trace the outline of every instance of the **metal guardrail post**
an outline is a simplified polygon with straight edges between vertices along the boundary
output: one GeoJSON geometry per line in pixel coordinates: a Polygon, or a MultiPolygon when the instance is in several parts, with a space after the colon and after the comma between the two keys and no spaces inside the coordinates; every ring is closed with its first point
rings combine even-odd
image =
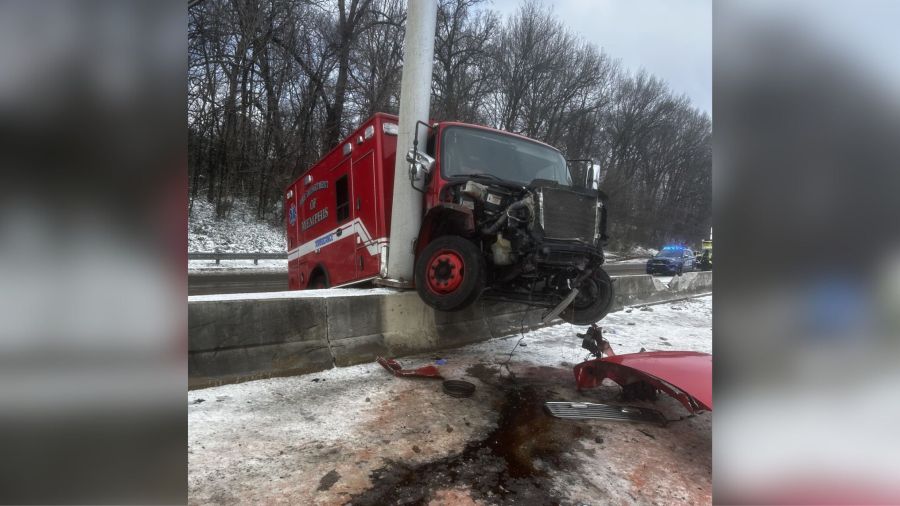
{"type": "Polygon", "coordinates": [[[258,265],[259,259],[287,259],[287,252],[277,253],[211,253],[189,252],[188,256],[189,260],[214,260],[216,265],[220,265],[221,260],[254,260],[254,265],[258,265]]]}

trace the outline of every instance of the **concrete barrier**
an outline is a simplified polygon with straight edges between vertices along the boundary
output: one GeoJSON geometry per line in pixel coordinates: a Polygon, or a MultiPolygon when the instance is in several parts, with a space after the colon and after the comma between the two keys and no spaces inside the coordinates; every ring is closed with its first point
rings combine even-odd
{"type": "MultiPolygon", "coordinates": [[[[340,289],[267,293],[194,296],[189,297],[189,387],[194,388],[275,376],[300,374],[371,361],[378,355],[399,356],[454,347],[541,327],[542,310],[511,303],[479,302],[463,311],[450,313],[436,311],[423,304],[415,292],[380,289],[340,289]]],[[[616,294],[614,310],[630,305],[678,298],[712,290],[712,276],[709,271],[676,276],[668,286],[648,275],[614,277],[616,294]]]]}
{"type": "Polygon", "coordinates": [[[693,272],[685,273],[680,276],[673,277],[668,285],[667,290],[675,294],[691,294],[707,292],[711,291],[713,286],[712,277],[712,271],[703,271],[699,272],[693,272]]]}

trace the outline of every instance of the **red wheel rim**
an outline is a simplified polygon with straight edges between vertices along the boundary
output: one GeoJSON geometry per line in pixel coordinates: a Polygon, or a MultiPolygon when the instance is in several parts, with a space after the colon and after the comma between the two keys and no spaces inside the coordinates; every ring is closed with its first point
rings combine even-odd
{"type": "Polygon", "coordinates": [[[455,251],[451,250],[439,250],[432,255],[428,263],[427,271],[426,275],[428,288],[433,292],[442,295],[454,292],[462,283],[465,274],[464,263],[461,256],[455,251]]]}

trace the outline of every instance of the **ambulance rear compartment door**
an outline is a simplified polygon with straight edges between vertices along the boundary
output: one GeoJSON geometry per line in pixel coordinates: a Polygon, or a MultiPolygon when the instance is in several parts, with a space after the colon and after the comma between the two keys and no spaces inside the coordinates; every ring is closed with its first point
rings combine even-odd
{"type": "Polygon", "coordinates": [[[356,267],[359,278],[374,276],[378,274],[380,248],[378,239],[383,234],[378,225],[374,151],[370,151],[353,162],[353,202],[357,236],[356,243],[356,267]]]}

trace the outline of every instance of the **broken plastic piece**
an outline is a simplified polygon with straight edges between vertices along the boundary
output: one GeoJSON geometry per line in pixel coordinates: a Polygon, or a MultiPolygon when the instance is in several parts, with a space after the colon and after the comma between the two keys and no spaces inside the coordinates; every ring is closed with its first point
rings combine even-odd
{"type": "Polygon", "coordinates": [[[397,377],[418,377],[439,379],[443,379],[438,369],[433,365],[428,365],[413,369],[403,369],[399,362],[394,359],[386,359],[383,357],[377,357],[376,360],[380,365],[397,377]]]}
{"type": "Polygon", "coordinates": [[[630,406],[618,406],[603,404],[575,402],[545,402],[545,408],[553,417],[571,419],[595,419],[617,421],[640,422],[659,424],[663,427],[666,423],[666,419],[661,412],[653,409],[630,406]]]}

